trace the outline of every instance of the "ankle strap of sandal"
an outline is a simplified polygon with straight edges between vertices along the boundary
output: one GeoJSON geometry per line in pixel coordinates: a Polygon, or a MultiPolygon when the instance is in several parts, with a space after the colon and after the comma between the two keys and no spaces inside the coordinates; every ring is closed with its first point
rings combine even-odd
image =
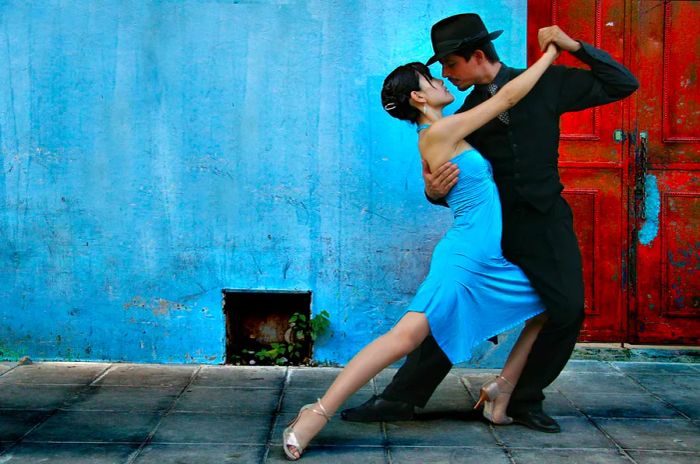
{"type": "Polygon", "coordinates": [[[328,414],[326,409],[321,402],[320,398],[317,398],[317,403],[315,403],[319,406],[320,410],[321,411],[314,409],[316,408],[311,408],[311,411],[323,417],[329,422],[331,421],[331,417],[328,414]]]}
{"type": "Polygon", "coordinates": [[[510,381],[508,379],[501,375],[500,375],[497,377],[501,379],[506,383],[510,386],[510,387],[514,389],[515,387],[515,385],[510,381]]]}

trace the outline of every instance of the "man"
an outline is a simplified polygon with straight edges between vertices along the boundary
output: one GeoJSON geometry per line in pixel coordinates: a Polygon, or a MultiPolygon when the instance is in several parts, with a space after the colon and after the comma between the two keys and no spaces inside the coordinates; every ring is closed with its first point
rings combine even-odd
{"type": "MultiPolygon", "coordinates": [[[[558,170],[559,119],[561,114],[617,101],[633,93],[638,87],[638,82],[628,70],[603,51],[571,38],[556,26],[539,29],[538,40],[543,51],[550,42],[589,65],[591,71],[552,65],[533,89],[520,103],[469,136],[466,140],[491,162],[502,203],[503,221],[502,249],[505,257],[523,269],[545,305],[549,319],[536,341],[509,404],[508,413],[516,422],[540,431],[555,433],[561,431],[558,423],[543,411],[544,388],[554,381],[570,358],[583,321],[583,284],[581,256],[574,230],[571,209],[562,196],[558,170]]],[[[443,75],[462,91],[474,86],[459,111],[466,111],[488,98],[523,70],[510,68],[499,60],[492,43],[503,31],[488,32],[477,14],[461,14],[438,21],[430,31],[434,54],[428,61],[428,65],[440,60],[443,75]]],[[[384,391],[358,407],[342,411],[343,419],[353,421],[407,420],[413,417],[414,406],[423,407],[452,366],[431,336],[417,349],[411,353],[384,391]]],[[[432,174],[424,163],[423,172],[427,197],[431,202],[444,205],[444,197],[457,180],[458,169],[449,161],[432,174]]]]}

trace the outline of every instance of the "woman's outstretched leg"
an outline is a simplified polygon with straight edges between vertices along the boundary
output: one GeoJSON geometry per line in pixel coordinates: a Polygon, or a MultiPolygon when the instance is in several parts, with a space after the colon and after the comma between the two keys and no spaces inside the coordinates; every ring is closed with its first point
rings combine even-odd
{"type": "Polygon", "coordinates": [[[505,414],[512,392],[520,377],[532,347],[547,318],[547,314],[543,313],[526,321],[525,326],[509,355],[501,373],[496,380],[485,385],[482,389],[480,401],[489,398],[491,404],[485,404],[484,416],[492,422],[498,424],[507,424],[513,421],[505,414]]]}
{"type": "Polygon", "coordinates": [[[386,367],[409,353],[422,343],[430,332],[428,321],[423,313],[413,312],[407,312],[389,332],[375,340],[366,346],[347,364],[321,399],[322,408],[317,402],[313,407],[317,412],[308,409],[301,412],[297,420],[293,425],[293,431],[299,447],[293,446],[288,448],[295,457],[300,457],[299,446],[303,450],[311,439],[323,428],[327,421],[323,414],[329,417],[333,415],[343,402],[386,367]]]}

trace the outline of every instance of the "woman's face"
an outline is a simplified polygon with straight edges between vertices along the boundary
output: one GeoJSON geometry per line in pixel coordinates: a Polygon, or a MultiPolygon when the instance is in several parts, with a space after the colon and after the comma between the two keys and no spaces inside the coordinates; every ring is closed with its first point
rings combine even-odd
{"type": "Polygon", "coordinates": [[[454,101],[454,97],[445,86],[443,80],[434,78],[429,82],[423,75],[419,75],[419,84],[421,91],[425,96],[427,100],[427,104],[435,108],[441,109],[448,105],[454,101]]]}

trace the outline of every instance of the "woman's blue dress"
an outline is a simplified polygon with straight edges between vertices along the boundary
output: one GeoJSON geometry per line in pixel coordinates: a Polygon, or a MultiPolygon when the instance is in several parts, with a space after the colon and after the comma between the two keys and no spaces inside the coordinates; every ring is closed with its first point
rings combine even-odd
{"type": "Polygon", "coordinates": [[[445,198],[454,216],[454,223],[434,249],[429,272],[407,310],[425,313],[434,339],[453,364],[469,360],[475,345],[511,328],[544,311],[544,306],[522,270],[504,258],[501,249],[502,217],[499,195],[494,181],[490,163],[476,149],[468,149],[450,160],[460,168],[459,180],[445,198]]]}

